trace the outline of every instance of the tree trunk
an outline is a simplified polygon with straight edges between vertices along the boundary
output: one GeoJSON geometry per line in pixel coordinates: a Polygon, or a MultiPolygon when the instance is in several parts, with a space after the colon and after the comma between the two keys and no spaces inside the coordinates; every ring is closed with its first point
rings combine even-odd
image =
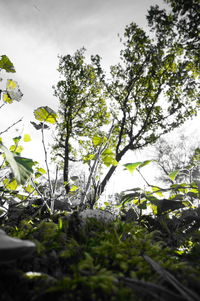
{"type": "MultiPolygon", "coordinates": [[[[103,193],[108,182],[112,176],[117,167],[117,166],[112,165],[108,171],[106,175],[102,181],[97,189],[96,194],[97,198],[98,197],[103,193]]],[[[130,145],[128,145],[121,151],[120,152],[120,153],[116,155],[116,159],[119,163],[120,161],[125,154],[130,148],[130,145]]]]}
{"type": "Polygon", "coordinates": [[[117,166],[112,165],[104,178],[100,184],[97,188],[96,196],[98,197],[103,193],[108,182],[113,174],[117,167],[117,166]]]}
{"type": "Polygon", "coordinates": [[[70,152],[69,147],[69,136],[68,133],[65,139],[65,150],[64,167],[64,171],[63,176],[64,182],[67,184],[64,184],[65,188],[66,194],[68,194],[70,190],[69,179],[69,150],[70,152]]]}

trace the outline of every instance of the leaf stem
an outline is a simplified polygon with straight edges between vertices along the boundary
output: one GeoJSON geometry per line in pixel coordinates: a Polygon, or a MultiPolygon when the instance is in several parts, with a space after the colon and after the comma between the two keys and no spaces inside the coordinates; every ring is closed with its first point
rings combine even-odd
{"type": "Polygon", "coordinates": [[[52,200],[52,188],[50,174],[48,163],[48,159],[47,150],[45,145],[44,130],[44,122],[41,129],[42,137],[42,141],[45,157],[45,162],[47,170],[48,181],[49,185],[49,194],[51,206],[51,210],[53,213],[54,205],[54,204],[52,200]]]}
{"type": "MultiPolygon", "coordinates": [[[[1,132],[0,133],[1,136],[3,134],[12,128],[14,126],[23,120],[23,117],[21,118],[10,126],[5,130],[1,132]]],[[[0,107],[1,108],[3,105],[0,107]]]]}

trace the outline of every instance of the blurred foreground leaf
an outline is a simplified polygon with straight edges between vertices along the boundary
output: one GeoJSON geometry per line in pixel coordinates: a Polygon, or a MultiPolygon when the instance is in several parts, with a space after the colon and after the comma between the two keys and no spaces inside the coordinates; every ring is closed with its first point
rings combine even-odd
{"type": "Polygon", "coordinates": [[[13,172],[14,176],[18,183],[19,184],[25,184],[25,183],[33,172],[32,166],[35,164],[33,160],[31,159],[21,157],[17,156],[14,156],[13,153],[8,150],[4,145],[0,144],[0,149],[5,153],[6,159],[10,166],[13,172]]]}

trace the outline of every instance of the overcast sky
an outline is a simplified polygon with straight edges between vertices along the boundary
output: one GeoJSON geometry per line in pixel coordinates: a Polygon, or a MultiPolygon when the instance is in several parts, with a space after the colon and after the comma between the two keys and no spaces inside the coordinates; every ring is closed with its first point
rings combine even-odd
{"type": "MultiPolygon", "coordinates": [[[[162,6],[164,5],[162,0],[56,0],[0,0],[0,30],[1,54],[6,54],[14,64],[16,70],[16,74],[8,74],[8,78],[12,78],[17,80],[24,95],[22,101],[2,108],[0,114],[0,132],[12,123],[22,117],[24,117],[23,121],[18,127],[19,129],[24,128],[24,133],[30,133],[33,141],[25,146],[25,152],[22,154],[37,160],[43,159],[41,152],[42,146],[39,142],[38,132],[37,134],[30,124],[30,120],[34,120],[33,110],[40,106],[47,105],[56,110],[58,103],[57,99],[53,97],[53,92],[52,85],[56,84],[58,77],[58,73],[56,69],[58,65],[58,54],[62,55],[71,54],[83,46],[87,49],[87,54],[101,54],[103,65],[106,69],[111,65],[117,63],[121,46],[117,34],[122,34],[126,25],[135,22],[139,25],[145,28],[146,24],[145,16],[150,5],[158,4],[162,6]]],[[[12,132],[9,132],[9,136],[12,137],[12,132]]]]}

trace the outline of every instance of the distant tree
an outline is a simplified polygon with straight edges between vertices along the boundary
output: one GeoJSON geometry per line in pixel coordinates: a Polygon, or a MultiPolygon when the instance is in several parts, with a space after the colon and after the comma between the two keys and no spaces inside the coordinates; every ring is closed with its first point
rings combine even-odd
{"type": "MultiPolygon", "coordinates": [[[[168,12],[156,6],[151,8],[148,13],[149,28],[152,33],[148,36],[143,30],[133,23],[126,27],[122,40],[123,48],[120,53],[120,62],[116,65],[110,67],[110,77],[106,76],[102,68],[99,56],[92,56],[90,65],[84,62],[83,51],[77,51],[73,57],[69,55],[60,59],[59,71],[63,77],[54,90],[59,99],[61,108],[60,110],[61,120],[57,128],[57,151],[62,148],[64,155],[64,175],[68,173],[68,160],[74,159],[70,157],[74,152],[74,139],[78,150],[82,145],[85,138],[89,146],[83,150],[92,156],[87,161],[94,162],[99,157],[98,165],[104,164],[109,168],[95,187],[95,193],[97,197],[102,193],[117,167],[117,164],[128,151],[135,151],[153,143],[164,134],[169,132],[182,124],[188,119],[196,115],[198,107],[198,96],[199,66],[197,56],[199,49],[198,33],[195,26],[188,28],[194,18],[198,19],[199,3],[191,0],[187,8],[184,1],[178,1],[178,5],[173,1],[167,1],[171,5],[168,12]],[[100,143],[94,144],[94,137],[98,138],[107,137],[100,143]],[[102,153],[99,149],[106,143],[106,147],[102,153]],[[108,161],[102,159],[102,154],[107,155],[108,161]]],[[[80,160],[85,161],[83,155],[80,160]]],[[[75,158],[79,156],[75,153],[75,158]]],[[[66,175],[63,180],[67,180],[66,175]]]]}
{"type": "Polygon", "coordinates": [[[160,181],[166,183],[190,183],[195,181],[200,178],[200,167],[199,144],[194,141],[189,137],[182,135],[181,134],[180,138],[170,142],[170,141],[164,138],[160,138],[155,145],[155,159],[158,163],[160,171],[160,175],[156,179],[160,181]],[[168,176],[171,174],[177,170],[177,174],[173,180],[168,176]]]}

